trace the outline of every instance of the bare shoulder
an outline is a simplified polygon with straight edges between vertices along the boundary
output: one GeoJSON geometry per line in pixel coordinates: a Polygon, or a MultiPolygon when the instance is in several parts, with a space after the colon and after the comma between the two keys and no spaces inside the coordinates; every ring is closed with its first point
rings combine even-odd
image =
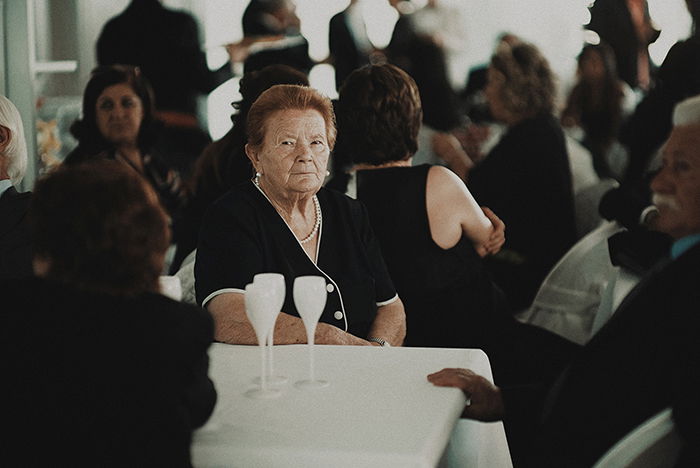
{"type": "Polygon", "coordinates": [[[457,203],[464,202],[466,198],[471,198],[468,189],[462,180],[452,171],[445,167],[436,165],[431,167],[428,173],[426,188],[426,195],[429,204],[434,203],[442,204],[447,203],[457,203]]]}

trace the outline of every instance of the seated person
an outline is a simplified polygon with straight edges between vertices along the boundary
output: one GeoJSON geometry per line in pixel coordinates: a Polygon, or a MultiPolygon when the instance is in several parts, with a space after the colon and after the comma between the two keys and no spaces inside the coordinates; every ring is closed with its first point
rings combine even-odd
{"type": "Polygon", "coordinates": [[[374,65],[355,70],[347,79],[341,89],[337,109],[339,134],[335,152],[354,163],[354,178],[347,193],[365,203],[391,277],[405,306],[407,321],[406,345],[419,346],[484,348],[490,322],[497,322],[500,293],[491,281],[480,256],[497,251],[504,240],[504,227],[502,222],[488,210],[484,213],[461,180],[448,168],[426,165],[412,166],[422,114],[421,101],[416,83],[407,73],[393,65],[374,65]]]}
{"type": "Polygon", "coordinates": [[[550,390],[534,387],[497,387],[470,371],[463,369],[445,369],[427,377],[435,385],[460,387],[472,401],[463,413],[465,417],[483,420],[504,419],[514,457],[527,466],[592,466],[607,450],[632,429],[666,407],[672,407],[675,425],[685,443],[678,466],[697,466],[700,443],[697,421],[700,416],[697,401],[697,389],[700,382],[700,347],[696,344],[700,318],[697,312],[700,301],[700,127],[700,106],[696,106],[692,122],[677,123],[663,151],[663,167],[651,182],[654,202],[659,211],[655,227],[675,239],[670,252],[670,260],[662,261],[628,294],[613,316],[570,363],[550,390]]]}
{"type": "MultiPolygon", "coordinates": [[[[503,42],[492,57],[485,94],[493,117],[507,126],[506,132],[485,158],[466,171],[465,178],[469,189],[476,199],[496,212],[508,228],[508,235],[503,250],[485,260],[495,281],[504,291],[515,313],[529,306],[543,280],[552,267],[575,242],[576,230],[571,174],[564,134],[553,114],[555,90],[553,74],[547,61],[540,51],[531,44],[519,42],[512,45],[503,42]]],[[[461,148],[445,136],[444,141],[434,141],[436,150],[447,161],[455,159],[461,148]]]]}
{"type": "Polygon", "coordinates": [[[0,279],[26,277],[32,275],[31,258],[31,244],[26,214],[28,209],[31,193],[18,193],[15,187],[23,178],[27,162],[27,149],[21,117],[13,103],[4,96],[0,95],[0,217],[2,221],[0,229],[0,279]]]}
{"type": "Polygon", "coordinates": [[[158,133],[158,126],[155,121],[153,93],[148,81],[137,67],[120,65],[97,67],[92,73],[84,94],[82,108],[82,118],[73,123],[70,130],[78,141],[78,146],[66,156],[64,164],[71,165],[91,159],[108,159],[118,161],[143,177],[155,190],[161,202],[175,222],[175,232],[177,233],[179,219],[185,203],[186,195],[178,173],[166,164],[159,153],[154,150],[155,139],[158,133]]]}
{"type": "Polygon", "coordinates": [[[37,183],[29,213],[34,242],[34,268],[37,278],[0,281],[0,342],[5,380],[0,411],[11,430],[5,437],[0,462],[2,466],[153,466],[190,467],[190,435],[211,415],[217,394],[207,375],[208,361],[207,350],[213,338],[212,318],[202,309],[170,300],[158,293],[158,281],[169,240],[167,218],[153,190],[127,166],[113,161],[93,161],[67,168],[62,166],[37,183]]]}
{"type": "Polygon", "coordinates": [[[274,332],[275,342],[282,344],[306,342],[305,329],[295,307],[291,292],[295,277],[305,275],[324,276],[327,282],[328,298],[316,332],[315,343],[330,344],[402,344],[405,333],[404,308],[392,284],[365,209],[360,203],[333,191],[322,188],[330,152],[334,146],[336,132],[331,101],[311,88],[297,85],[275,85],[261,94],[248,112],[246,152],[256,172],[255,178],[236,187],[214,203],[205,216],[200,234],[195,267],[195,284],[197,301],[208,308],[215,318],[217,340],[230,343],[257,344],[257,339],[245,313],[243,292],[255,274],[265,272],[282,273],[286,280],[286,299],[274,332]]]}

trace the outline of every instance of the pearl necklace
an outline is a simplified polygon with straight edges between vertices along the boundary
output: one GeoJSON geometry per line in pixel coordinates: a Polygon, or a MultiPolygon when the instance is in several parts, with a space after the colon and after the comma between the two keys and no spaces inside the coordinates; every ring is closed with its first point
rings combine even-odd
{"type": "Polygon", "coordinates": [[[302,244],[306,244],[314,238],[318,232],[320,227],[322,218],[322,214],[320,204],[315,194],[313,200],[315,208],[316,219],[314,227],[310,234],[305,238],[298,241],[302,244]]]}
{"type": "MultiPolygon", "coordinates": [[[[297,239],[301,244],[305,244],[311,241],[315,237],[318,232],[321,225],[322,219],[322,213],[321,209],[320,204],[316,195],[312,197],[314,203],[315,211],[316,218],[314,226],[311,232],[308,236],[301,240],[297,239]]],[[[253,180],[254,184],[262,191],[258,181],[257,175],[253,180]]],[[[292,233],[296,236],[292,230],[292,233]]]]}

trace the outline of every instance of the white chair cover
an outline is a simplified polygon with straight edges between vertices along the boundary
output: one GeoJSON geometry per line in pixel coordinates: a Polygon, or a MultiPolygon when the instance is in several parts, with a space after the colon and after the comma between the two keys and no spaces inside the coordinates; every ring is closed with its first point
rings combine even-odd
{"type": "Polygon", "coordinates": [[[629,271],[623,268],[617,268],[607,285],[601,299],[600,304],[595,316],[591,330],[591,337],[598,332],[614,313],[622,301],[627,295],[636,285],[640,279],[640,277],[629,271]]]}
{"type": "Polygon", "coordinates": [[[590,339],[592,326],[604,292],[610,280],[618,269],[611,264],[608,251],[607,238],[622,228],[615,222],[605,222],[574,245],[553,268],[543,282],[531,306],[518,317],[521,321],[547,329],[579,344],[584,344],[590,339]]]}
{"type": "Polygon", "coordinates": [[[632,431],[611,448],[594,466],[594,468],[668,468],[673,467],[678,458],[681,446],[681,438],[675,430],[671,416],[672,412],[671,408],[667,408],[646,421],[632,431]]]}
{"type": "Polygon", "coordinates": [[[175,276],[179,278],[181,283],[182,296],[181,301],[192,304],[196,304],[194,269],[196,254],[196,250],[193,250],[183,261],[180,269],[176,272],[175,276]]]}

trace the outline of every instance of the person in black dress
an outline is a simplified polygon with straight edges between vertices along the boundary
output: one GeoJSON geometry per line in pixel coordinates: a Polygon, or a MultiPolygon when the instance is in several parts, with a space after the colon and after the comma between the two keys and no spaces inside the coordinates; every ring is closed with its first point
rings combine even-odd
{"type": "Polygon", "coordinates": [[[487,217],[459,178],[445,167],[424,165],[411,167],[411,156],[415,153],[422,114],[420,96],[414,80],[404,71],[393,65],[376,65],[362,68],[352,73],[341,89],[337,108],[339,135],[336,151],[355,164],[347,193],[363,202],[367,209],[391,276],[405,305],[407,317],[406,346],[483,347],[488,321],[495,321],[498,295],[485,269],[480,255],[497,251],[503,241],[503,224],[489,211],[487,217]]]}
{"type": "Polygon", "coordinates": [[[261,94],[248,112],[246,152],[256,172],[255,178],[236,187],[214,203],[205,216],[199,239],[194,271],[197,302],[209,309],[216,319],[216,339],[230,343],[257,344],[254,331],[245,314],[243,291],[257,273],[276,272],[285,275],[287,296],[274,331],[275,341],[281,344],[306,342],[306,334],[291,294],[294,278],[303,275],[323,276],[326,280],[328,296],[316,333],[316,343],[333,344],[380,344],[401,345],[405,334],[405,317],[403,305],[394,289],[363,206],[341,194],[323,188],[329,154],[334,145],[336,132],[332,105],[329,99],[311,88],[297,85],[275,85],[261,94]]]}
{"type": "MultiPolygon", "coordinates": [[[[554,78],[547,61],[533,45],[522,42],[513,45],[502,43],[492,58],[485,92],[493,118],[507,125],[507,130],[497,145],[465,175],[469,189],[480,203],[490,207],[502,218],[508,229],[506,243],[499,253],[486,259],[495,281],[505,291],[514,313],[529,306],[542,281],[551,268],[575,242],[576,234],[571,175],[563,131],[553,115],[555,87],[554,78]]],[[[460,148],[447,142],[438,146],[438,153],[459,152],[460,148]]]]}

